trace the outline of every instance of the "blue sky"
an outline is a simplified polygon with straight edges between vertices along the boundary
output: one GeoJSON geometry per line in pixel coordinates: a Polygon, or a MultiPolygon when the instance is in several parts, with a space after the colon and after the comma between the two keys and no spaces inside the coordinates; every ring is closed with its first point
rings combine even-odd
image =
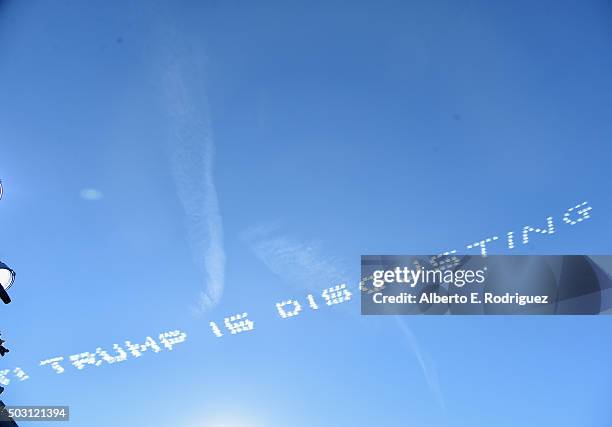
{"type": "Polygon", "coordinates": [[[279,319],[274,303],[293,298],[306,305],[306,297],[340,281],[358,282],[360,254],[435,254],[553,217],[559,222],[555,235],[539,237],[514,253],[612,253],[610,170],[612,131],[612,7],[605,1],[528,2],[443,1],[321,2],[158,2],[154,5],[119,2],[20,2],[0,1],[0,174],[6,189],[0,208],[2,231],[0,258],[18,271],[10,305],[2,307],[2,333],[12,351],[2,360],[3,369],[23,368],[31,378],[9,384],[1,398],[13,404],[70,404],[74,425],[101,426],[120,419],[123,425],[241,427],[288,425],[381,426],[609,426],[611,325],[608,317],[360,317],[358,300],[316,311],[305,308],[298,318],[279,319]],[[40,360],[104,348],[174,329],[186,331],[189,339],[172,350],[80,371],[70,367],[61,375],[37,366],[40,360]],[[247,311],[256,324],[253,332],[215,338],[207,323],[247,311]],[[573,227],[560,223],[566,209],[587,199],[593,208],[591,219],[573,227]],[[103,197],[87,201],[80,193],[95,188],[103,197]]]}

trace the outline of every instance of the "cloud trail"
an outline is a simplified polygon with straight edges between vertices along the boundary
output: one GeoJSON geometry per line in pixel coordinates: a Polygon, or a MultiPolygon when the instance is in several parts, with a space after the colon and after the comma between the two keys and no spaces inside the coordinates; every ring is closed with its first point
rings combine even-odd
{"type": "Polygon", "coordinates": [[[441,390],[437,371],[435,367],[426,357],[422,350],[414,332],[404,323],[400,316],[394,316],[397,323],[403,335],[407,338],[408,344],[412,352],[415,356],[423,372],[426,381],[435,398],[441,407],[445,410],[445,402],[441,390]]]}
{"type": "Polygon", "coordinates": [[[209,117],[206,92],[203,82],[203,68],[199,57],[189,50],[171,33],[164,53],[163,70],[164,107],[169,119],[170,135],[168,144],[171,160],[171,166],[178,197],[184,210],[190,247],[196,264],[205,277],[205,288],[200,294],[198,309],[204,311],[214,307],[220,300],[223,293],[225,277],[225,255],[223,239],[223,225],[213,173],[213,163],[215,148],[209,117]]]}

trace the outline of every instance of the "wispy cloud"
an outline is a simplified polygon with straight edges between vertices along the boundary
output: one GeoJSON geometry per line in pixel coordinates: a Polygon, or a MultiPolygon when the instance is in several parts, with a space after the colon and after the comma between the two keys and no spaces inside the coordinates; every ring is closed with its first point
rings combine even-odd
{"type": "Polygon", "coordinates": [[[96,201],[102,199],[103,195],[103,193],[99,190],[92,188],[89,188],[81,190],[80,195],[83,200],[90,201],[96,201]]]}
{"type": "Polygon", "coordinates": [[[200,293],[199,304],[200,311],[210,309],[219,302],[223,294],[225,273],[225,254],[223,240],[223,227],[218,198],[214,180],[213,165],[215,146],[210,123],[206,92],[203,82],[203,68],[198,56],[185,48],[185,43],[181,43],[174,32],[169,31],[169,40],[164,56],[163,67],[164,104],[169,120],[171,132],[168,145],[171,159],[172,172],[178,195],[186,217],[186,225],[190,246],[196,263],[205,277],[205,289],[200,293]]]}
{"type": "Polygon", "coordinates": [[[243,233],[244,240],[259,259],[275,274],[286,282],[303,288],[319,290],[338,284],[347,282],[347,277],[345,273],[344,262],[337,257],[326,255],[321,248],[321,244],[315,241],[304,241],[281,232],[279,226],[258,226],[250,228],[243,233]]]}
{"type": "Polygon", "coordinates": [[[445,402],[441,390],[437,371],[432,362],[428,360],[427,356],[423,352],[414,332],[404,323],[400,316],[394,316],[403,335],[406,337],[408,345],[418,362],[427,383],[432,393],[440,406],[444,409],[445,407],[445,402]]]}

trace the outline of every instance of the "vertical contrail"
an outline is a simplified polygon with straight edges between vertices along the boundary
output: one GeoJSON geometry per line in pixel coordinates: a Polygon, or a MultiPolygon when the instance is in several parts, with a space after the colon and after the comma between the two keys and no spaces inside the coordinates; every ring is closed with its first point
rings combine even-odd
{"type": "Polygon", "coordinates": [[[445,403],[438,379],[437,371],[432,363],[428,362],[422,350],[414,333],[403,321],[400,316],[394,316],[397,323],[404,336],[407,338],[408,345],[416,358],[423,373],[426,381],[432,393],[443,410],[445,409],[445,403]]]}
{"type": "Polygon", "coordinates": [[[199,306],[200,310],[207,310],[219,302],[223,294],[225,270],[225,254],[223,244],[223,227],[213,173],[213,162],[215,149],[213,136],[211,130],[204,79],[203,66],[196,52],[187,48],[186,43],[179,38],[173,28],[166,26],[165,36],[162,42],[162,81],[164,96],[164,109],[167,114],[170,130],[168,146],[170,155],[172,173],[177,190],[177,194],[184,210],[190,247],[196,263],[205,277],[205,288],[200,294],[199,306]]]}

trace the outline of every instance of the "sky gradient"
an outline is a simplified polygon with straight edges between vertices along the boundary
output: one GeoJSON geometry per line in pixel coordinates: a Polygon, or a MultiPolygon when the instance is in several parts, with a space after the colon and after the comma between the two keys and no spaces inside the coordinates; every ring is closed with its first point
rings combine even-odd
{"type": "MultiPolygon", "coordinates": [[[[361,254],[425,254],[465,248],[466,244],[555,218],[557,231],[514,249],[517,254],[612,254],[612,201],[610,195],[612,144],[612,5],[605,1],[383,1],[379,2],[229,1],[131,3],[106,1],[17,2],[0,1],[0,175],[6,190],[0,205],[0,259],[18,271],[10,305],[2,307],[0,331],[11,352],[2,359],[2,369],[23,368],[31,378],[10,383],[1,397],[9,404],[70,404],[72,424],[93,427],[106,425],[208,427],[313,426],[602,426],[612,423],[608,397],[612,389],[610,321],[609,317],[361,317],[357,295],[349,302],[281,320],[274,304],[313,294],[321,304],[321,290],[344,281],[356,289],[361,254]],[[174,349],[119,363],[57,373],[37,366],[40,360],[106,348],[178,328],[189,336],[174,349]],[[255,323],[254,331],[216,339],[208,324],[245,311],[255,323]],[[561,223],[565,210],[585,200],[593,207],[592,218],[574,227],[561,223]]],[[[502,245],[490,248],[490,253],[510,253],[502,245]]]]}

